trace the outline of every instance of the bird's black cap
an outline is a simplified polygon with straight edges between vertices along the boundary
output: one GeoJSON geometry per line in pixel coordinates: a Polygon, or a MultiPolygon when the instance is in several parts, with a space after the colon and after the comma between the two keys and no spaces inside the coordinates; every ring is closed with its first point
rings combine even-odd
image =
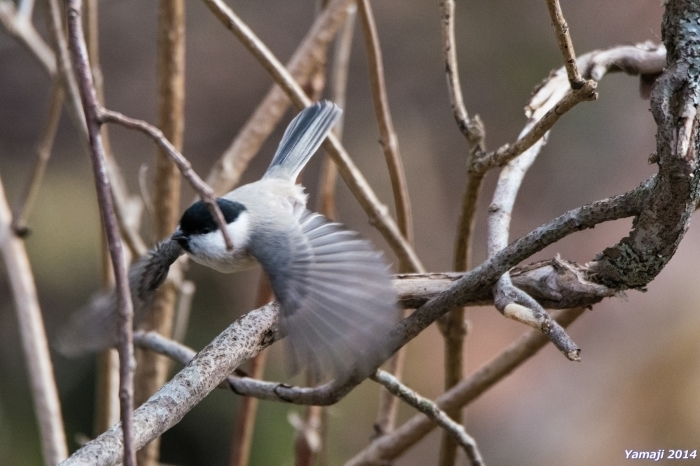
{"type": "MultiPolygon", "coordinates": [[[[185,211],[180,221],[180,230],[184,236],[190,236],[194,234],[204,234],[218,230],[218,225],[204,202],[200,200],[195,203],[185,211]]],[[[216,201],[227,223],[231,223],[236,220],[240,213],[246,210],[245,206],[237,202],[219,198],[216,201]]]]}

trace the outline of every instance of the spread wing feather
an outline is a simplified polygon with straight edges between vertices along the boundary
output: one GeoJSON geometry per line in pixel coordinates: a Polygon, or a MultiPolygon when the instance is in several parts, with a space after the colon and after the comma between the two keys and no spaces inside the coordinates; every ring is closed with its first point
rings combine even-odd
{"type": "Polygon", "coordinates": [[[254,241],[250,248],[252,255],[260,262],[270,278],[271,284],[282,310],[282,325],[287,337],[293,370],[307,365],[316,377],[331,372],[338,377],[356,370],[365,375],[388,356],[385,345],[387,334],[398,318],[396,299],[388,274],[388,268],[380,252],[375,251],[371,243],[340,224],[332,222],[321,215],[305,210],[292,230],[279,237],[286,236],[288,248],[276,251],[273,258],[270,248],[254,241]]]}

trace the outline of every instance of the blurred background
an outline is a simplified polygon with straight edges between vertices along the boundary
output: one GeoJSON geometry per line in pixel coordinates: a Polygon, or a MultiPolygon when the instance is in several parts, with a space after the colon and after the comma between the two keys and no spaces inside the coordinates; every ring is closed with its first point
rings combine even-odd
{"type": "MultiPolygon", "coordinates": [[[[697,310],[700,231],[693,224],[673,259],[645,293],[633,291],[597,305],[572,326],[569,333],[582,349],[582,363],[570,363],[550,345],[466,409],[466,425],[489,464],[564,465],[621,464],[626,450],[693,449],[700,447],[700,322],[697,310]]],[[[445,83],[438,2],[383,0],[373,4],[383,50],[389,99],[407,174],[415,221],[416,250],[429,271],[450,271],[456,226],[465,180],[466,144],[453,119],[445,83]]],[[[640,99],[636,77],[609,74],[599,85],[599,100],[580,105],[561,119],[524,183],[513,213],[512,240],[571,208],[629,190],[656,171],[646,160],[654,150],[654,126],[647,101],[640,99]]],[[[485,123],[489,150],[514,140],[526,121],[522,111],[535,85],[563,64],[544,1],[458,1],[456,29],[462,84],[469,113],[478,113],[485,123]]],[[[89,160],[64,112],[38,205],[30,221],[32,234],[26,241],[49,334],[99,288],[100,257],[99,222],[89,160]]],[[[272,79],[200,2],[187,2],[185,153],[199,174],[205,176],[270,87],[272,79]]],[[[156,122],[156,2],[103,0],[100,4],[100,41],[107,107],[134,117],[156,122]]],[[[0,173],[11,204],[15,206],[31,168],[50,100],[50,80],[35,60],[2,29],[0,33],[0,173]]],[[[41,464],[38,436],[5,268],[0,273],[0,466],[41,464]]],[[[659,40],[663,7],[658,0],[562,1],[577,54],[609,46],[659,40]]],[[[221,465],[227,462],[238,397],[216,390],[163,437],[162,462],[180,465],[221,465]]],[[[349,152],[385,204],[393,204],[371,98],[362,36],[356,29],[350,70],[344,141],[349,152]]],[[[198,350],[255,303],[259,270],[225,276],[193,264],[187,275],[198,285],[186,343],[198,350]]],[[[241,0],[228,3],[285,63],[314,20],[314,1],[241,0]]],[[[377,407],[378,387],[367,381],[331,409],[330,463],[338,465],[368,444],[377,407]]],[[[76,435],[92,433],[95,369],[94,356],[71,360],[52,354],[71,451],[77,448],[76,435]]],[[[300,407],[261,401],[251,460],[252,465],[292,465],[294,431],[286,418],[300,407]]],[[[523,326],[507,320],[491,307],[470,309],[471,330],[466,345],[467,372],[472,372],[527,330],[523,326]]],[[[409,345],[405,382],[427,397],[442,393],[442,340],[434,325],[409,345]]],[[[632,220],[621,220],[568,237],[529,260],[561,257],[583,263],[627,234],[632,220]]],[[[145,164],[152,175],[155,147],[141,135],[110,126],[113,148],[132,192],[138,192],[138,171],[145,164]]],[[[366,235],[394,258],[346,187],[338,181],[338,210],[341,221],[366,235]]],[[[436,430],[397,461],[398,466],[436,463],[440,438],[436,430]]],[[[476,226],[474,265],[485,259],[485,218],[497,172],[487,176],[476,226]]],[[[243,183],[262,176],[291,111],[244,175],[243,183]]],[[[287,381],[281,345],[272,346],[265,378],[287,381]]],[[[316,156],[301,178],[315,204],[321,156],[316,156]]],[[[400,422],[415,414],[412,408],[400,406],[400,422]]],[[[35,22],[44,34],[43,9],[38,7],[35,22]]],[[[182,196],[184,209],[194,194],[185,185],[182,196]]]]}

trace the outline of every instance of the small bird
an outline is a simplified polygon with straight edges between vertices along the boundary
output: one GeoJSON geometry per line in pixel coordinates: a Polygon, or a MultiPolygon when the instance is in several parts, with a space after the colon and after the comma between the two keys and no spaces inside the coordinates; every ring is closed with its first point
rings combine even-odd
{"type": "Polygon", "coordinates": [[[316,378],[329,372],[338,377],[357,371],[366,375],[387,357],[386,337],[398,318],[396,299],[382,254],[356,232],[306,209],[307,196],[302,186],[296,184],[296,178],[329,133],[342,112],[334,103],[323,101],[306,108],[295,117],[285,132],[271,163],[261,180],[240,187],[224,195],[216,201],[224,217],[234,249],[228,250],[218,226],[203,201],[196,202],[185,211],[175,232],[148,257],[136,263],[130,276],[130,284],[134,292],[135,314],[149,303],[154,290],[162,283],[169,267],[184,250],[195,262],[225,273],[239,271],[260,264],[267,275],[281,310],[281,327],[287,338],[292,370],[307,367],[316,378]]]}

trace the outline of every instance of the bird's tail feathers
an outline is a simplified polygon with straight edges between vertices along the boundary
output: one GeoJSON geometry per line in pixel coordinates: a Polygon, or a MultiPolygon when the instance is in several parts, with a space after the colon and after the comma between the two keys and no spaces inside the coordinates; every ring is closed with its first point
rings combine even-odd
{"type": "Polygon", "coordinates": [[[306,108],[295,117],[289,125],[284,134],[270,165],[263,178],[281,178],[295,180],[299,173],[320,146],[342,113],[341,108],[329,101],[320,101],[306,108]]]}

